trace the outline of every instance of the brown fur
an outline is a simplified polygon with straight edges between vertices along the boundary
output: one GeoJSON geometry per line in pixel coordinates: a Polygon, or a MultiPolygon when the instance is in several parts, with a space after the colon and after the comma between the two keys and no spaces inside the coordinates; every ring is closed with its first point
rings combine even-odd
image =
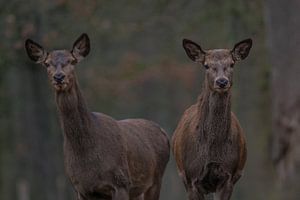
{"type": "Polygon", "coordinates": [[[142,119],[130,119],[118,121],[104,114],[89,112],[79,88],[74,70],[74,64],[87,54],[84,55],[81,51],[86,50],[83,46],[85,42],[89,42],[88,38],[80,38],[75,43],[72,52],[64,50],[50,52],[43,59],[36,55],[43,55],[45,54],[37,49],[42,47],[31,41],[26,42],[26,48],[30,57],[46,65],[50,81],[53,85],[55,89],[55,95],[64,137],[64,150],[65,170],[73,185],[77,193],[77,200],[100,200],[104,199],[121,200],[158,200],[159,196],[162,178],[166,165],[169,159],[169,142],[166,134],[156,123],[142,119]],[[62,73],[66,76],[63,81],[58,83],[53,78],[57,73],[62,73]]]}
{"type": "Polygon", "coordinates": [[[172,140],[173,145],[172,148],[176,161],[179,173],[183,180],[188,194],[189,200],[200,200],[204,199],[204,195],[210,193],[216,193],[217,198],[223,200],[229,200],[235,183],[236,183],[241,176],[246,160],[246,145],[243,132],[236,117],[231,111],[231,93],[233,65],[237,57],[232,53],[235,49],[232,51],[225,49],[203,51],[199,45],[188,40],[184,40],[184,46],[189,57],[193,60],[201,63],[207,68],[205,77],[204,86],[196,104],[193,105],[185,111],[174,133],[172,140]],[[216,83],[220,76],[228,80],[228,85],[221,89],[216,83]]]}

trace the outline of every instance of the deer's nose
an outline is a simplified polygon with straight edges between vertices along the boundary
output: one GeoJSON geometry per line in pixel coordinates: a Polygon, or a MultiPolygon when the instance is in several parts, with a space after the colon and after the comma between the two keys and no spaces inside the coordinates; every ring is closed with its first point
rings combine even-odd
{"type": "Polygon", "coordinates": [[[221,88],[225,88],[228,84],[229,83],[228,79],[224,78],[220,78],[216,80],[216,84],[221,88]]]}
{"type": "Polygon", "coordinates": [[[53,77],[56,82],[61,83],[65,77],[66,76],[62,73],[58,73],[53,76],[53,77]]]}

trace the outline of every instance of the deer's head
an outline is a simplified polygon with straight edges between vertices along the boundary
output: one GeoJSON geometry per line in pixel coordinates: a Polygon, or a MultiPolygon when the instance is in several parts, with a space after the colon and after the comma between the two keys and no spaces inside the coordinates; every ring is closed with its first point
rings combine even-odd
{"type": "Polygon", "coordinates": [[[51,84],[52,84],[56,91],[66,91],[72,87],[75,80],[74,66],[79,62],[85,57],[87,56],[90,50],[90,43],[89,38],[87,34],[82,34],[75,42],[71,51],[67,50],[56,50],[48,52],[42,46],[35,42],[29,39],[26,40],[25,45],[26,50],[29,58],[37,63],[42,64],[47,70],[48,76],[51,84]]]}
{"type": "Polygon", "coordinates": [[[232,84],[233,69],[235,62],[245,59],[248,55],[252,45],[252,39],[247,39],[242,41],[236,44],[233,49],[216,49],[204,51],[197,43],[187,39],[183,39],[183,46],[188,56],[195,62],[200,63],[205,67],[206,71],[206,79],[208,82],[209,89],[217,92],[222,93],[227,91],[231,88],[232,84]]]}

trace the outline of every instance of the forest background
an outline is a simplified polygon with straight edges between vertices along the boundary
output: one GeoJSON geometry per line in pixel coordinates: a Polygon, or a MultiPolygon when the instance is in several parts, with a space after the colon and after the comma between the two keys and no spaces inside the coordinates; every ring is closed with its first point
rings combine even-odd
{"type": "MultiPolygon", "coordinates": [[[[248,159],[243,177],[235,187],[233,199],[254,200],[297,200],[300,195],[300,102],[300,60],[300,1],[296,0],[285,1],[275,0],[232,0],[228,1],[216,0],[110,0],[47,0],[12,0],[8,1],[0,0],[0,181],[0,200],[69,200],[74,199],[73,189],[65,176],[63,167],[62,136],[55,105],[53,91],[49,86],[45,69],[29,60],[24,50],[24,42],[28,37],[36,40],[47,49],[70,49],[76,38],[83,32],[89,33],[91,41],[91,53],[76,69],[82,90],[91,110],[105,113],[117,119],[132,118],[146,118],[159,123],[171,136],[184,110],[195,102],[201,90],[204,72],[203,68],[188,59],[182,47],[182,38],[189,38],[199,43],[204,49],[219,48],[232,48],[235,43],[247,38],[253,38],[253,47],[248,58],[235,66],[233,93],[233,110],[237,115],[246,134],[248,146],[248,159]]],[[[172,156],[165,175],[161,193],[161,200],[180,200],[187,198],[182,182],[178,176],[172,156]]]]}

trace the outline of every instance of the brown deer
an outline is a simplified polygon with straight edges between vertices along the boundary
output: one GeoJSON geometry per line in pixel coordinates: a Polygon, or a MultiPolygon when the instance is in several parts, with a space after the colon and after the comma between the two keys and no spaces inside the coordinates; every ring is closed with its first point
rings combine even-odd
{"type": "Polygon", "coordinates": [[[48,52],[41,46],[28,38],[25,44],[28,56],[34,61],[43,65],[47,70],[49,79],[55,91],[55,98],[59,113],[64,139],[64,152],[65,170],[77,194],[77,200],[158,200],[159,198],[162,177],[167,163],[169,159],[169,141],[167,135],[158,125],[153,122],[142,119],[128,119],[118,121],[104,114],[92,112],[89,112],[84,99],[80,90],[74,69],[76,64],[89,54],[90,48],[90,42],[87,34],[82,34],[75,42],[71,51],[65,50],[56,50],[48,52]]]}
{"type": "Polygon", "coordinates": [[[199,45],[192,41],[184,39],[183,46],[188,56],[194,61],[201,64],[205,67],[205,79],[202,91],[198,99],[197,103],[188,108],[184,113],[174,133],[172,140],[172,148],[176,161],[178,170],[187,191],[189,200],[203,200],[208,193],[215,193],[215,199],[225,200],[229,200],[233,190],[234,184],[238,181],[242,174],[246,159],[246,145],[243,132],[236,117],[231,111],[231,91],[233,71],[233,67],[236,61],[244,60],[247,57],[252,45],[252,39],[247,39],[236,44],[232,50],[226,49],[218,49],[203,51],[199,45]]]}

